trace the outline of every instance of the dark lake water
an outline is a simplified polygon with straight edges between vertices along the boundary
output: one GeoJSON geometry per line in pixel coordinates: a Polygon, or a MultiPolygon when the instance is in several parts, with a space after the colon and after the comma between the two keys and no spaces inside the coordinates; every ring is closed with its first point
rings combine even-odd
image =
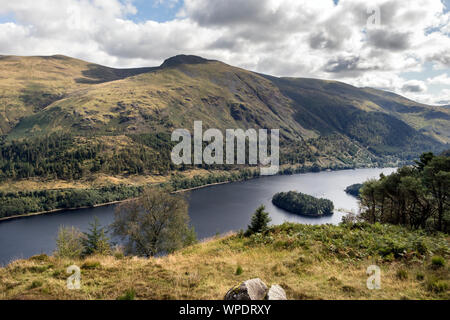
{"type": "MultiPolygon", "coordinates": [[[[391,168],[383,169],[363,169],[301,174],[289,176],[278,176],[268,177],[242,182],[213,186],[189,192],[189,213],[191,221],[200,239],[227,232],[246,228],[255,209],[261,204],[265,205],[271,216],[273,224],[279,224],[287,221],[308,224],[338,224],[344,214],[341,210],[358,212],[358,204],[357,199],[346,194],[343,190],[349,185],[363,182],[370,178],[376,178],[381,173],[389,174],[395,170],[391,168]],[[279,191],[299,191],[317,197],[327,198],[333,201],[336,213],[332,216],[320,218],[309,218],[290,214],[273,206],[271,202],[272,196],[279,191]]],[[[27,258],[35,254],[46,253],[50,254],[54,251],[57,232],[60,226],[74,226],[85,232],[92,220],[97,216],[103,226],[107,226],[113,221],[114,211],[114,206],[107,206],[98,208],[77,210],[30,217],[0,223],[0,265],[6,264],[12,260],[20,258],[27,258]]]]}

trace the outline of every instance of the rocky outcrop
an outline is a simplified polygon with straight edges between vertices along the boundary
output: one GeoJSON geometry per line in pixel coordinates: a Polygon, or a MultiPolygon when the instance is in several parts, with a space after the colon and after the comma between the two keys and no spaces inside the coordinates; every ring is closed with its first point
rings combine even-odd
{"type": "Polygon", "coordinates": [[[236,286],[230,289],[225,296],[225,300],[287,300],[285,291],[278,285],[274,285],[269,289],[265,283],[261,279],[257,278],[255,279],[247,280],[236,286]]]}

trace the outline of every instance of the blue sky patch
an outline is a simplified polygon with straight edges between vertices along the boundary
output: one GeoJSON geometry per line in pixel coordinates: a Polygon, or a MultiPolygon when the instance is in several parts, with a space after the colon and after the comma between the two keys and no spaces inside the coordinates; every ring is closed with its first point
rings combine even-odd
{"type": "Polygon", "coordinates": [[[184,2],[181,0],[175,1],[167,0],[162,3],[159,3],[155,0],[151,1],[147,0],[136,0],[132,3],[137,9],[137,15],[130,15],[127,17],[137,23],[141,23],[150,20],[160,22],[165,22],[170,21],[176,18],[176,15],[183,5],[184,2]]]}
{"type": "Polygon", "coordinates": [[[15,22],[15,18],[13,13],[10,13],[6,14],[0,14],[0,24],[3,23],[11,22],[15,22]]]}

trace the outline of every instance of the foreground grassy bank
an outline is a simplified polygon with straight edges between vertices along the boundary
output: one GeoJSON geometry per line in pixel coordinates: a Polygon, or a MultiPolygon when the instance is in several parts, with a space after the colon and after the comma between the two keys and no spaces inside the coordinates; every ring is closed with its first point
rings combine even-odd
{"type": "Polygon", "coordinates": [[[0,270],[0,299],[222,299],[227,290],[241,281],[258,277],[268,284],[279,283],[286,291],[289,299],[450,299],[449,286],[449,274],[450,237],[444,234],[428,235],[420,231],[410,231],[398,226],[360,224],[336,226],[311,226],[291,224],[273,227],[267,232],[247,237],[238,234],[215,239],[189,247],[165,257],[146,259],[134,257],[125,257],[120,253],[110,256],[96,256],[81,260],[60,259],[43,255],[26,260],[18,260],[0,270]],[[66,286],[66,268],[74,264],[81,267],[81,290],[68,290],[66,286]],[[370,264],[381,267],[381,290],[367,290],[366,283],[368,276],[365,271],[370,264]]]}

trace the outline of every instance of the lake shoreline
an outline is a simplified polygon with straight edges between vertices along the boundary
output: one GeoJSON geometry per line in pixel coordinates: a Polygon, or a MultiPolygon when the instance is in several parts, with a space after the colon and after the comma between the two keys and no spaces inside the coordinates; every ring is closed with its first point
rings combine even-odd
{"type": "MultiPolygon", "coordinates": [[[[89,206],[70,208],[64,208],[47,211],[17,215],[13,216],[0,218],[0,223],[5,222],[31,217],[44,215],[56,213],[61,213],[79,210],[90,209],[110,206],[127,202],[132,201],[139,198],[131,198],[127,199],[89,206]]],[[[227,184],[235,182],[241,182],[245,180],[240,180],[236,181],[229,181],[209,184],[191,188],[178,190],[170,193],[177,194],[205,188],[214,186],[219,185],[227,184]]],[[[251,180],[256,178],[252,178],[251,180]]]]}
{"type": "MultiPolygon", "coordinates": [[[[0,223],[22,219],[30,217],[38,216],[56,213],[61,213],[79,210],[97,208],[110,206],[127,202],[137,199],[138,198],[131,198],[127,199],[121,200],[90,206],[70,208],[63,208],[40,212],[23,214],[7,217],[0,218],[0,223]]],[[[261,178],[266,176],[260,176],[252,178],[246,180],[228,181],[214,183],[186,189],[181,189],[170,193],[174,194],[178,194],[192,191],[210,187],[220,185],[228,184],[236,182],[240,182],[257,179],[261,178]]],[[[334,172],[350,170],[363,169],[373,169],[375,168],[364,167],[362,168],[344,169],[328,170],[334,172]]],[[[307,172],[299,173],[295,173],[292,175],[299,175],[303,174],[312,173],[312,170],[307,172]]],[[[379,169],[388,169],[393,167],[384,167],[379,169]]],[[[284,174],[278,174],[274,176],[280,176],[284,174]]],[[[320,172],[326,172],[325,170],[320,172]]]]}

